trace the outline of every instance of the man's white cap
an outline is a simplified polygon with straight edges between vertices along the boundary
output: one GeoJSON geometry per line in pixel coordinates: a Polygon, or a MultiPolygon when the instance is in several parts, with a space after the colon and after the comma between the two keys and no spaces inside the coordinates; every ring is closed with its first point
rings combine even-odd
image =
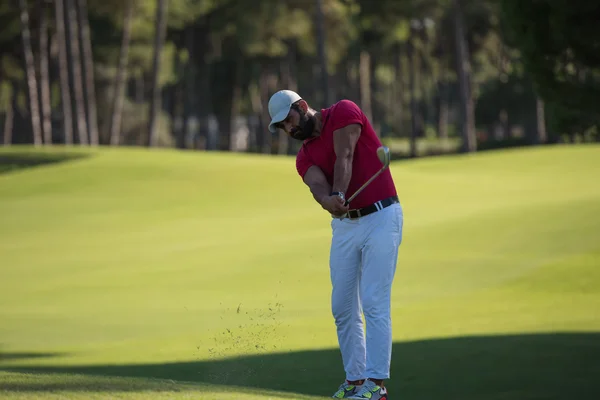
{"type": "Polygon", "coordinates": [[[269,101],[268,106],[271,121],[268,128],[270,132],[274,133],[278,130],[273,125],[286,119],[292,104],[301,99],[301,98],[296,92],[289,90],[280,90],[272,95],[269,101]]]}

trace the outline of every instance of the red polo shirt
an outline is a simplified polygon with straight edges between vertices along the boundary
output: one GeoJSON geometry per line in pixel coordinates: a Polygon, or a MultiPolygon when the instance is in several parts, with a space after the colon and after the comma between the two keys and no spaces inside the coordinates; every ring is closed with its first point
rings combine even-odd
{"type": "MultiPolygon", "coordinates": [[[[315,165],[322,170],[330,185],[333,185],[334,167],[336,159],[333,140],[333,132],[350,124],[359,124],[363,127],[354,151],[351,179],[346,194],[347,199],[382,167],[375,150],[382,145],[366,116],[356,104],[349,100],[341,100],[328,108],[321,110],[323,124],[320,136],[308,139],[304,141],[297,155],[296,166],[299,175],[303,178],[310,166],[315,165]]],[[[391,196],[397,195],[393,179],[388,168],[367,186],[350,204],[350,209],[355,209],[367,206],[391,196]]]]}

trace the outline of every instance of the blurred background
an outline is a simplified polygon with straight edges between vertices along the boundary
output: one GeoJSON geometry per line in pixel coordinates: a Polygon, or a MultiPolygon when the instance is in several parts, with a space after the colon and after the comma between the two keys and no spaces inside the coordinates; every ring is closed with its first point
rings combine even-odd
{"type": "Polygon", "coordinates": [[[598,94],[598,33],[593,3],[504,0],[137,0],[16,0],[0,4],[0,119],[3,144],[151,146],[276,154],[295,154],[298,146],[283,133],[273,135],[266,129],[269,119],[267,105],[270,95],[283,87],[297,91],[317,110],[346,97],[358,103],[373,122],[377,132],[398,158],[545,143],[598,141],[599,113],[595,105],[598,94]]]}

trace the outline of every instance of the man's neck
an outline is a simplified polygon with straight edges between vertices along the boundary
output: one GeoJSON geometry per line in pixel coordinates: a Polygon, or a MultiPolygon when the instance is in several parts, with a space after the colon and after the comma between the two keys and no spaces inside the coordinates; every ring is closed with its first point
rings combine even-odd
{"type": "Polygon", "coordinates": [[[313,133],[313,137],[317,137],[320,136],[322,127],[322,116],[321,112],[316,112],[313,114],[316,119],[315,127],[313,133]]]}

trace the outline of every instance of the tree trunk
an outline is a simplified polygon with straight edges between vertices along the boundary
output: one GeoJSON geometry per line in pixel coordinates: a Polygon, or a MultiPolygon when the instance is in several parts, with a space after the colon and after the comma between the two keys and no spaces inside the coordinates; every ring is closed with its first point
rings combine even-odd
{"type": "MultiPolygon", "coordinates": [[[[175,138],[175,144],[176,148],[181,148],[184,128],[183,126],[184,116],[184,110],[183,110],[185,101],[184,97],[186,84],[185,79],[180,79],[170,87],[170,89],[167,94],[169,100],[169,104],[167,108],[171,117],[172,125],[172,131],[175,138]]],[[[186,65],[190,60],[184,60],[180,52],[175,55],[175,69],[180,77],[184,77],[186,72],[186,65]]]]}
{"type": "Polygon", "coordinates": [[[112,117],[110,127],[110,144],[113,146],[118,146],[120,142],[122,117],[125,94],[125,84],[127,80],[127,72],[129,48],[131,35],[131,28],[133,13],[133,0],[128,0],[124,16],[122,41],[121,46],[117,71],[114,84],[114,96],[112,117]]]}
{"type": "Polygon", "coordinates": [[[433,97],[431,94],[434,90],[436,86],[435,76],[433,64],[433,59],[427,54],[430,54],[432,50],[431,39],[426,27],[425,25],[421,32],[421,36],[423,43],[423,51],[421,51],[419,60],[420,64],[419,73],[421,92],[421,96],[423,107],[421,112],[424,123],[421,127],[424,138],[426,135],[427,125],[435,125],[437,118],[435,111],[435,106],[433,97]]]}
{"type": "Polygon", "coordinates": [[[236,128],[236,120],[239,113],[239,108],[241,97],[241,81],[243,70],[243,59],[238,49],[231,49],[232,53],[238,53],[237,57],[230,59],[222,59],[214,70],[213,81],[212,99],[218,124],[218,133],[217,145],[219,150],[224,151],[232,151],[234,148],[234,135],[236,128]]]}
{"type": "Polygon", "coordinates": [[[316,25],[317,29],[317,38],[319,61],[319,66],[321,77],[321,82],[324,106],[331,104],[331,92],[329,86],[329,79],[327,67],[327,61],[325,49],[325,43],[326,41],[324,24],[323,5],[323,0],[316,0],[316,7],[317,21],[316,25]]]}
{"type": "Polygon", "coordinates": [[[217,126],[216,135],[210,132],[207,141],[212,149],[223,151],[227,151],[230,147],[231,131],[231,119],[233,83],[232,63],[228,60],[220,60],[215,63],[215,68],[212,69],[213,76],[210,83],[211,87],[211,102],[214,109],[214,115],[217,122],[217,126]]]}
{"type": "Polygon", "coordinates": [[[11,145],[12,139],[13,124],[14,120],[13,111],[13,107],[12,102],[9,102],[6,109],[4,125],[3,136],[3,142],[5,146],[11,145]]]}
{"type": "Polygon", "coordinates": [[[437,92],[438,92],[438,132],[439,138],[444,140],[448,139],[448,121],[450,114],[450,108],[448,98],[448,84],[443,77],[437,83],[438,88],[437,92]]]}
{"type": "Polygon", "coordinates": [[[394,72],[393,95],[393,122],[395,126],[394,132],[396,135],[400,133],[403,125],[404,98],[403,75],[401,59],[402,53],[401,44],[397,43],[394,47],[394,53],[393,57],[394,63],[394,72]]]}
{"type": "Polygon", "coordinates": [[[362,102],[361,101],[360,88],[360,72],[359,68],[360,64],[360,52],[357,47],[357,45],[351,45],[349,52],[348,61],[344,72],[348,83],[347,91],[349,92],[347,97],[358,103],[362,102]]]}
{"type": "MultiPolygon", "coordinates": [[[[438,137],[447,143],[448,138],[449,118],[451,106],[449,77],[448,79],[449,64],[448,61],[451,55],[451,52],[448,47],[448,41],[443,41],[437,51],[437,55],[439,62],[439,67],[437,75],[438,114],[438,137]]],[[[436,35],[443,35],[444,33],[441,25],[436,31],[436,35]]]]}
{"type": "Polygon", "coordinates": [[[182,125],[180,133],[177,138],[177,148],[186,148],[186,138],[190,137],[191,132],[190,125],[190,117],[194,114],[195,104],[195,80],[196,64],[197,60],[195,56],[194,46],[195,44],[194,29],[191,25],[185,29],[185,43],[188,54],[188,58],[184,72],[185,85],[183,86],[184,104],[183,108],[182,125]]]}
{"type": "Polygon", "coordinates": [[[13,128],[14,120],[14,110],[16,103],[17,93],[16,86],[13,82],[12,89],[11,99],[7,102],[7,106],[5,116],[4,126],[3,133],[3,145],[7,146],[11,145],[12,141],[13,128]]]}
{"type": "Polygon", "coordinates": [[[148,131],[149,137],[148,146],[156,146],[158,142],[158,117],[161,107],[161,88],[159,80],[161,61],[161,55],[166,33],[168,0],[157,0],[155,31],[154,42],[154,50],[152,76],[152,95],[150,101],[149,126],[148,131]]]}
{"type": "Polygon", "coordinates": [[[31,120],[33,135],[33,141],[35,146],[42,146],[42,134],[39,108],[38,85],[35,68],[33,52],[31,42],[31,36],[29,26],[29,17],[27,0],[19,0],[22,39],[28,88],[31,120]]]}
{"type": "Polygon", "coordinates": [[[340,60],[340,67],[335,69],[335,73],[334,78],[335,82],[336,92],[333,97],[335,99],[340,99],[342,98],[351,99],[351,87],[350,76],[348,72],[351,67],[351,60],[349,52],[340,60]]]}
{"type": "MultiPolygon", "coordinates": [[[[293,91],[298,91],[294,72],[292,69],[295,63],[295,43],[293,42],[288,45],[288,51],[285,57],[280,61],[280,73],[283,87],[293,91]]],[[[290,150],[290,144],[289,135],[284,131],[280,129],[278,140],[278,154],[283,155],[289,154],[290,150]]]]}
{"type": "Polygon", "coordinates": [[[545,119],[545,109],[544,102],[540,97],[536,97],[536,107],[537,129],[537,144],[545,144],[547,141],[547,135],[545,119]]]}
{"type": "MultiPolygon", "coordinates": [[[[171,125],[170,131],[175,129],[174,122],[176,118],[177,108],[177,88],[178,84],[174,83],[166,86],[162,88],[162,94],[161,98],[162,108],[169,117],[171,125]]],[[[179,76],[180,72],[181,64],[179,54],[175,54],[173,58],[173,68],[179,76]]]]}
{"type": "Polygon", "coordinates": [[[201,90],[198,95],[199,111],[199,129],[198,134],[199,147],[208,150],[216,150],[217,146],[216,141],[212,140],[211,134],[210,119],[214,111],[211,100],[213,91],[210,82],[210,77],[213,71],[212,65],[208,63],[203,63],[199,76],[197,85],[201,90]]]}
{"type": "Polygon", "coordinates": [[[194,135],[194,146],[199,149],[212,150],[216,150],[216,142],[212,140],[211,132],[210,119],[214,111],[212,100],[213,91],[211,85],[211,78],[214,73],[212,64],[207,59],[207,54],[211,52],[213,44],[211,41],[210,33],[206,26],[208,24],[202,24],[197,30],[195,37],[194,50],[192,53],[196,62],[194,62],[194,80],[190,95],[194,102],[193,106],[198,120],[198,124],[197,135],[194,135]]]}
{"type": "Polygon", "coordinates": [[[448,99],[443,91],[440,95],[440,106],[438,118],[438,134],[440,139],[447,140],[448,138],[448,120],[449,114],[448,99]]]}
{"type": "Polygon", "coordinates": [[[41,99],[42,121],[44,141],[45,145],[52,145],[51,103],[50,95],[48,43],[48,19],[46,2],[43,0],[38,0],[38,7],[40,15],[39,26],[39,48],[40,54],[39,58],[40,64],[40,79],[41,99]]]}
{"type": "MultiPolygon", "coordinates": [[[[210,82],[211,90],[211,96],[210,103],[213,108],[218,127],[216,134],[209,133],[208,143],[209,147],[223,151],[230,151],[232,142],[232,112],[234,108],[233,100],[236,83],[236,60],[231,57],[224,57],[214,63],[214,68],[210,68],[212,73],[210,82]]],[[[228,51],[228,54],[235,54],[237,49],[233,48],[228,51]]],[[[228,46],[228,43],[223,46],[228,46]]]]}
{"type": "Polygon", "coordinates": [[[73,127],[72,106],[68,70],[69,65],[68,61],[65,29],[64,6],[63,0],[55,0],[55,16],[58,53],[59,71],[61,95],[61,101],[63,113],[63,127],[65,144],[70,146],[73,142],[73,127]]]}
{"type": "Polygon", "coordinates": [[[257,122],[254,126],[254,130],[251,134],[250,147],[250,151],[260,153],[263,139],[263,132],[268,129],[268,121],[265,123],[263,110],[264,106],[261,97],[260,83],[263,74],[259,74],[259,79],[253,79],[248,87],[248,95],[253,115],[257,117],[257,122]]]}
{"type": "Polygon", "coordinates": [[[499,113],[499,120],[501,128],[502,129],[504,138],[511,138],[511,132],[508,113],[506,110],[502,109],[499,113]]]}
{"type": "Polygon", "coordinates": [[[420,138],[425,137],[425,131],[426,105],[424,84],[425,66],[423,63],[423,52],[425,51],[421,46],[418,50],[415,46],[413,50],[414,68],[415,106],[414,110],[415,114],[416,138],[416,142],[420,138]]]}
{"type": "Polygon", "coordinates": [[[371,104],[371,94],[370,71],[370,56],[367,50],[363,50],[360,54],[360,58],[359,71],[361,107],[363,111],[369,120],[369,121],[373,121],[373,116],[371,104]]]}
{"type": "Polygon", "coordinates": [[[463,139],[462,152],[473,152],[477,150],[476,136],[474,114],[474,105],[471,88],[471,72],[470,57],[465,32],[465,27],[460,0],[454,0],[455,45],[456,51],[457,72],[460,90],[461,107],[462,115],[462,133],[463,139]]]}
{"type": "Polygon", "coordinates": [[[240,109],[242,98],[242,79],[244,70],[243,69],[243,57],[239,56],[236,61],[234,67],[234,78],[231,103],[231,114],[229,148],[229,150],[233,150],[234,146],[234,133],[236,132],[237,126],[236,122],[240,113],[240,109]]]}
{"type": "Polygon", "coordinates": [[[80,145],[88,145],[89,141],[87,128],[82,76],[82,67],[80,51],[79,36],[79,31],[77,19],[77,12],[74,0],[66,0],[66,22],[71,59],[69,64],[72,66],[73,90],[75,103],[77,132],[80,145]]]}
{"type": "MultiPolygon", "coordinates": [[[[186,83],[185,79],[181,79],[178,83],[176,89],[176,94],[175,99],[176,105],[175,109],[178,123],[175,127],[176,131],[174,132],[175,136],[175,147],[180,149],[186,147],[184,146],[185,140],[185,126],[187,122],[185,113],[186,101],[187,90],[186,89],[186,83]]],[[[181,69],[183,69],[182,76],[185,76],[185,70],[186,66],[182,63],[181,69]]]]}
{"type": "Polygon", "coordinates": [[[370,103],[372,118],[371,122],[375,131],[378,136],[380,136],[381,122],[384,117],[384,111],[380,105],[378,100],[379,86],[377,82],[376,74],[376,70],[379,60],[378,61],[379,55],[374,51],[370,52],[369,69],[369,74],[370,94],[371,98],[370,103]]]}
{"type": "Polygon", "coordinates": [[[93,57],[91,43],[91,39],[88,16],[87,0],[77,0],[78,22],[82,47],[83,72],[85,87],[85,91],[87,103],[88,127],[90,138],[90,145],[97,146],[99,142],[96,99],[93,57]]]}
{"type": "MultiPolygon", "coordinates": [[[[262,65],[260,78],[259,79],[259,91],[262,104],[268,105],[269,95],[272,91],[271,89],[277,85],[278,80],[276,74],[273,73],[270,63],[268,62],[262,65]]],[[[268,128],[270,118],[267,107],[262,107],[261,117],[262,121],[262,134],[259,143],[259,150],[261,153],[270,154],[272,147],[272,135],[268,128]]]]}
{"type": "Polygon", "coordinates": [[[409,75],[410,106],[411,112],[411,123],[410,146],[410,157],[414,158],[417,157],[417,141],[418,121],[417,123],[418,113],[416,100],[415,65],[415,49],[411,38],[407,46],[408,53],[409,75]]]}
{"type": "MultiPolygon", "coordinates": [[[[280,155],[284,155],[288,153],[289,143],[289,136],[284,130],[280,129],[279,131],[277,147],[277,153],[280,155]]],[[[296,91],[296,89],[292,89],[289,85],[290,85],[289,78],[289,66],[286,61],[282,61],[282,66],[283,86],[290,90],[296,91]]]]}
{"type": "Polygon", "coordinates": [[[418,72],[419,97],[420,103],[420,120],[422,121],[420,125],[420,136],[425,137],[425,128],[429,120],[430,115],[429,111],[430,103],[427,93],[427,82],[430,75],[429,68],[425,53],[426,49],[419,52],[419,57],[417,58],[418,66],[417,70],[418,72]]]}

